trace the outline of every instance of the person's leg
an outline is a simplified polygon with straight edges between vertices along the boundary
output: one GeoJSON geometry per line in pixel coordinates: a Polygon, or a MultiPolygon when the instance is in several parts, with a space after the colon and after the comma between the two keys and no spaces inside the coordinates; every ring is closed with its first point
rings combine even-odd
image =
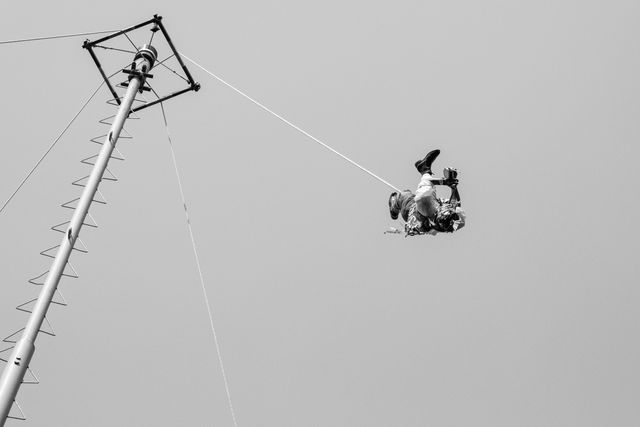
{"type": "Polygon", "coordinates": [[[432,163],[433,163],[440,153],[440,149],[436,149],[431,151],[422,159],[415,162],[415,167],[421,175],[426,173],[430,174],[432,173],[431,168],[432,163]]]}
{"type": "Polygon", "coordinates": [[[409,201],[409,199],[413,197],[413,192],[406,190],[400,193],[396,192],[391,193],[389,200],[389,207],[391,218],[395,220],[398,218],[399,214],[402,214],[403,218],[406,220],[407,213],[405,211],[409,201]]]}
{"type": "Polygon", "coordinates": [[[400,210],[400,214],[404,221],[408,221],[410,214],[411,216],[411,211],[415,206],[414,195],[410,190],[406,190],[402,192],[400,200],[401,209],[400,210]]]}
{"type": "Polygon", "coordinates": [[[435,188],[431,182],[432,175],[428,174],[424,174],[417,188],[415,197],[416,207],[417,211],[422,215],[427,218],[433,219],[437,213],[438,203],[435,188]]]}

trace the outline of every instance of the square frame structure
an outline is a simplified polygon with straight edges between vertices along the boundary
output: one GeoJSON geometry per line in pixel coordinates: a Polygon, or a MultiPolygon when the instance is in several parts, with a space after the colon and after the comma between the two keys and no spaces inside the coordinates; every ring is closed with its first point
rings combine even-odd
{"type": "Polygon", "coordinates": [[[121,105],[120,97],[115,90],[104,71],[100,62],[94,50],[95,46],[103,42],[149,25],[154,25],[153,31],[161,31],[174,56],[175,56],[186,76],[189,86],[185,88],[161,97],[158,99],[131,109],[131,112],[136,112],[189,91],[198,91],[200,88],[200,84],[194,81],[193,77],[184,63],[166,29],[162,23],[162,17],[156,14],[153,18],[138,24],[109,35],[93,41],[86,40],[82,47],[88,50],[108,88],[118,105],[121,105]]]}

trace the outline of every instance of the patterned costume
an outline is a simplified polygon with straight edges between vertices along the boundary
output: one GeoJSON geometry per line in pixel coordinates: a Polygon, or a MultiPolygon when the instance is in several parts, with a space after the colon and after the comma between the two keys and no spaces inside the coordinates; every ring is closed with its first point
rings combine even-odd
{"type": "Polygon", "coordinates": [[[392,219],[397,219],[400,214],[405,222],[405,236],[411,236],[425,234],[435,235],[440,232],[453,232],[465,226],[465,213],[460,207],[460,201],[457,189],[457,172],[452,169],[444,170],[450,172],[451,176],[443,180],[435,179],[431,172],[431,164],[439,154],[440,150],[433,150],[423,159],[418,161],[415,166],[422,175],[421,179],[415,194],[408,190],[392,193],[389,199],[389,208],[392,219]],[[448,199],[439,199],[436,194],[435,184],[449,185],[452,189],[452,196],[448,199]]]}

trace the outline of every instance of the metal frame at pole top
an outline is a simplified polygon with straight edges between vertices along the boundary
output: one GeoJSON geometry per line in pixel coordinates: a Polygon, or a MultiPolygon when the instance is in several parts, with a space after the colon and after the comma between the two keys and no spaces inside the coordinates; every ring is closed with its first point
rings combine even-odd
{"type": "Polygon", "coordinates": [[[64,236],[50,269],[45,282],[20,338],[16,343],[6,366],[0,378],[0,427],[4,426],[10,412],[35,350],[35,341],[45,319],[47,312],[62,276],[68,263],[69,258],[104,174],[108,163],[125,122],[132,109],[132,105],[137,93],[143,86],[148,72],[153,66],[157,58],[157,54],[151,46],[145,46],[137,52],[134,60],[136,73],[130,73],[130,79],[126,93],[122,100],[110,130],[106,137],[64,236]]]}

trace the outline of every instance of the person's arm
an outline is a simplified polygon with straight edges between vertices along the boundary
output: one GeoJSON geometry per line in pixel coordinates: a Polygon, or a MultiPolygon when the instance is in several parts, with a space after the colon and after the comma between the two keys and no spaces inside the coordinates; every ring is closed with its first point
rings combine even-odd
{"type": "Polygon", "coordinates": [[[459,182],[457,178],[453,178],[447,179],[442,178],[440,179],[432,178],[428,180],[434,185],[442,185],[446,186],[453,187],[457,186],[458,182],[459,182]]]}
{"type": "Polygon", "coordinates": [[[457,189],[458,179],[456,178],[452,178],[446,179],[443,178],[439,179],[430,179],[430,182],[434,185],[440,185],[447,186],[451,188],[451,194],[449,198],[450,202],[459,205],[461,205],[460,201],[460,197],[459,193],[457,189]]]}

